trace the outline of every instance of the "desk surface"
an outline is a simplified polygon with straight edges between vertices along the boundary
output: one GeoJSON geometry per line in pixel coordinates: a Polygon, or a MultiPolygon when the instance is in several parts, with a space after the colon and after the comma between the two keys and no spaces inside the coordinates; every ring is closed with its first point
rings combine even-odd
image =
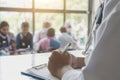
{"type": "MultiPolygon", "coordinates": [[[[6,56],[0,57],[0,80],[34,80],[30,78],[25,76],[21,75],[21,71],[25,71],[27,69],[32,67],[33,66],[41,64],[47,63],[49,58],[51,54],[52,53],[43,53],[39,54],[30,54],[26,55],[12,56],[6,56]]],[[[81,51],[71,51],[70,53],[74,54],[76,56],[83,56],[79,53],[81,53],[81,51]]]]}

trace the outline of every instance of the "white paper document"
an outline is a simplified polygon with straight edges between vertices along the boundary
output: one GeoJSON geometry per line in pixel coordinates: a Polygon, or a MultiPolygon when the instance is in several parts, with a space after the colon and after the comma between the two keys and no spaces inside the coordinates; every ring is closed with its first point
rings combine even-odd
{"type": "Polygon", "coordinates": [[[53,76],[52,76],[47,67],[48,66],[43,66],[42,68],[41,64],[39,68],[39,66],[28,69],[27,72],[28,72],[33,75],[38,77],[42,77],[46,79],[47,80],[59,80],[59,79],[53,76]]]}

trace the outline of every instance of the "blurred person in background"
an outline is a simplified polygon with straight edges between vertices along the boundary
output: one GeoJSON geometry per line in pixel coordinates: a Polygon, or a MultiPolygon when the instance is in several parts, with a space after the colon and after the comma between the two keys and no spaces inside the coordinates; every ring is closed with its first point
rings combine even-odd
{"type": "Polygon", "coordinates": [[[45,52],[55,50],[59,48],[60,48],[60,43],[59,42],[55,37],[55,30],[53,28],[49,28],[47,32],[47,37],[46,37],[42,39],[38,42],[38,46],[36,48],[37,51],[40,52],[45,52]]]}
{"type": "Polygon", "coordinates": [[[32,50],[33,48],[33,36],[29,31],[29,27],[30,27],[28,22],[23,22],[21,26],[22,30],[23,31],[19,33],[16,38],[17,48],[18,49],[28,49],[32,50]]]}
{"type": "Polygon", "coordinates": [[[50,27],[51,27],[51,23],[47,21],[43,23],[43,27],[42,30],[41,30],[35,34],[34,39],[33,43],[34,41],[34,47],[36,47],[38,42],[42,39],[46,37],[47,37],[47,32],[50,27]]]}
{"type": "Polygon", "coordinates": [[[61,36],[59,37],[60,45],[61,45],[60,48],[62,49],[69,43],[71,43],[72,44],[70,48],[69,49],[69,50],[73,50],[77,49],[77,45],[75,40],[67,33],[67,31],[66,27],[62,27],[60,28],[61,36]]]}
{"type": "Polygon", "coordinates": [[[65,23],[65,26],[67,30],[67,32],[76,42],[77,40],[75,34],[73,31],[72,25],[69,21],[69,23],[65,23]]]}
{"type": "Polygon", "coordinates": [[[6,21],[2,21],[0,24],[0,55],[10,55],[9,50],[10,45],[11,41],[15,41],[15,39],[14,35],[10,32],[9,31],[9,25],[6,21]]]}

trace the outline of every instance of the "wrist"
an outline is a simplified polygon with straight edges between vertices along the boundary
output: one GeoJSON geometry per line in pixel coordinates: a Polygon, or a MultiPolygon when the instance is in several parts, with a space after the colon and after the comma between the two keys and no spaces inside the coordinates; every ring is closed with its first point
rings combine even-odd
{"type": "Polygon", "coordinates": [[[61,79],[63,75],[68,71],[73,70],[73,69],[70,65],[66,65],[68,66],[65,66],[58,72],[60,76],[61,79]]]}

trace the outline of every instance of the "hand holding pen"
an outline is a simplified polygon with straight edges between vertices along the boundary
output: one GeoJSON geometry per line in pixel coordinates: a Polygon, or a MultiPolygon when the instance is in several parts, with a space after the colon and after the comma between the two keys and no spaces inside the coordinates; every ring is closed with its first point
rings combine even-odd
{"type": "Polygon", "coordinates": [[[60,72],[62,68],[66,66],[71,66],[71,61],[72,63],[71,58],[72,60],[71,53],[70,55],[67,51],[69,47],[71,44],[72,43],[68,43],[63,50],[59,50],[53,51],[52,55],[50,56],[48,64],[48,68],[52,75],[58,77],[59,79],[62,75],[61,71],[60,73],[59,70],[60,72]]]}

